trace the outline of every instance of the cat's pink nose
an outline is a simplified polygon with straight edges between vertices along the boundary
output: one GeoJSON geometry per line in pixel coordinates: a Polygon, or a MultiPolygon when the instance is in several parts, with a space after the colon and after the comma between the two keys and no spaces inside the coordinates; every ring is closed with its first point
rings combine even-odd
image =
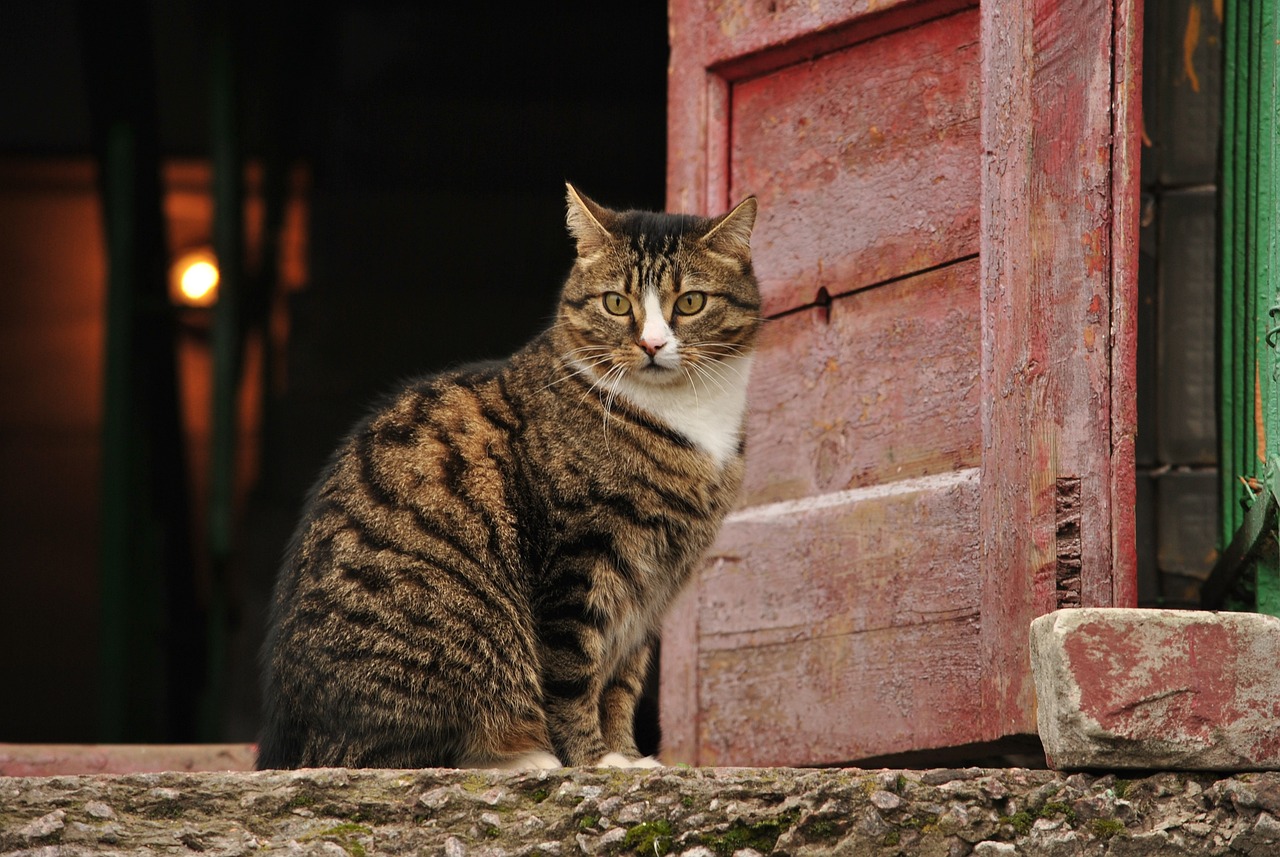
{"type": "Polygon", "coordinates": [[[647,354],[652,357],[668,342],[665,338],[649,337],[642,337],[639,342],[640,345],[647,354]]]}

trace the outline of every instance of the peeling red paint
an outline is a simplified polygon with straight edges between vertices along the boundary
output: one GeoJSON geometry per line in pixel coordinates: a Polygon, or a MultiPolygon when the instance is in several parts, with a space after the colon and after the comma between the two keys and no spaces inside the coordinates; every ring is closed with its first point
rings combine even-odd
{"type": "Polygon", "coordinates": [[[1097,275],[1108,271],[1110,263],[1106,241],[1106,228],[1104,224],[1095,228],[1081,236],[1081,243],[1084,248],[1087,274],[1091,276],[1097,275]]]}
{"type": "MultiPolygon", "coordinates": [[[[1175,738],[1210,744],[1223,727],[1259,715],[1276,717],[1279,709],[1270,697],[1254,696],[1259,665],[1251,655],[1250,644],[1233,625],[1214,621],[1214,614],[1205,613],[1204,620],[1163,625],[1156,623],[1130,623],[1116,614],[1107,621],[1088,622],[1064,634],[1063,646],[1069,670],[1080,690],[1079,709],[1105,733],[1131,741],[1167,741],[1175,738]]],[[[1251,745],[1258,758],[1274,758],[1280,747],[1280,730],[1260,731],[1251,745]]]]}

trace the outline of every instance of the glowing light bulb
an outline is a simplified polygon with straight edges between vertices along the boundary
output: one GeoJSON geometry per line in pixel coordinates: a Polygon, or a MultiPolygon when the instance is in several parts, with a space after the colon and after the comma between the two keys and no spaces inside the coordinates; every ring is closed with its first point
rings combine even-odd
{"type": "Polygon", "coordinates": [[[203,248],[183,254],[171,268],[170,279],[170,289],[171,299],[178,304],[193,307],[207,307],[216,302],[218,284],[220,279],[216,259],[210,250],[203,248]]]}
{"type": "Polygon", "coordinates": [[[219,280],[219,274],[217,268],[212,264],[206,261],[197,261],[186,268],[181,277],[181,289],[184,296],[193,303],[202,303],[209,297],[211,292],[216,288],[219,280]]]}

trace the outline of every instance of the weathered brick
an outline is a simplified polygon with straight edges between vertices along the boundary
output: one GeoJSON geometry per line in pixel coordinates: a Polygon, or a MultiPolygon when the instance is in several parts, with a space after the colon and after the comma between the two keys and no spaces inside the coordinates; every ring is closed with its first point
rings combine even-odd
{"type": "Polygon", "coordinates": [[[1093,768],[1216,770],[1280,770],[1280,620],[1274,617],[1241,613],[1144,609],[1081,608],[1056,611],[1033,621],[1031,628],[1032,666],[1038,698],[1038,728],[1051,766],[1062,769],[1093,768]]]}

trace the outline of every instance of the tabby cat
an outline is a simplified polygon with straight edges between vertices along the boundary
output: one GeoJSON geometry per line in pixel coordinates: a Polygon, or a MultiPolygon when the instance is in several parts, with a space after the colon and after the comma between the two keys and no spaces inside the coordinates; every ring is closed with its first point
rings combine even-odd
{"type": "Polygon", "coordinates": [[[743,471],[743,426],[747,380],[760,322],[760,298],[748,247],[757,207],[753,197],[718,218],[605,209],[568,186],[568,227],[578,247],[552,326],[505,362],[468,367],[417,380],[354,428],[312,491],[277,582],[265,655],[265,721],[257,767],[556,767],[563,765],[654,766],[636,750],[632,720],[663,613],[694,571],[736,498],[743,471]]]}

